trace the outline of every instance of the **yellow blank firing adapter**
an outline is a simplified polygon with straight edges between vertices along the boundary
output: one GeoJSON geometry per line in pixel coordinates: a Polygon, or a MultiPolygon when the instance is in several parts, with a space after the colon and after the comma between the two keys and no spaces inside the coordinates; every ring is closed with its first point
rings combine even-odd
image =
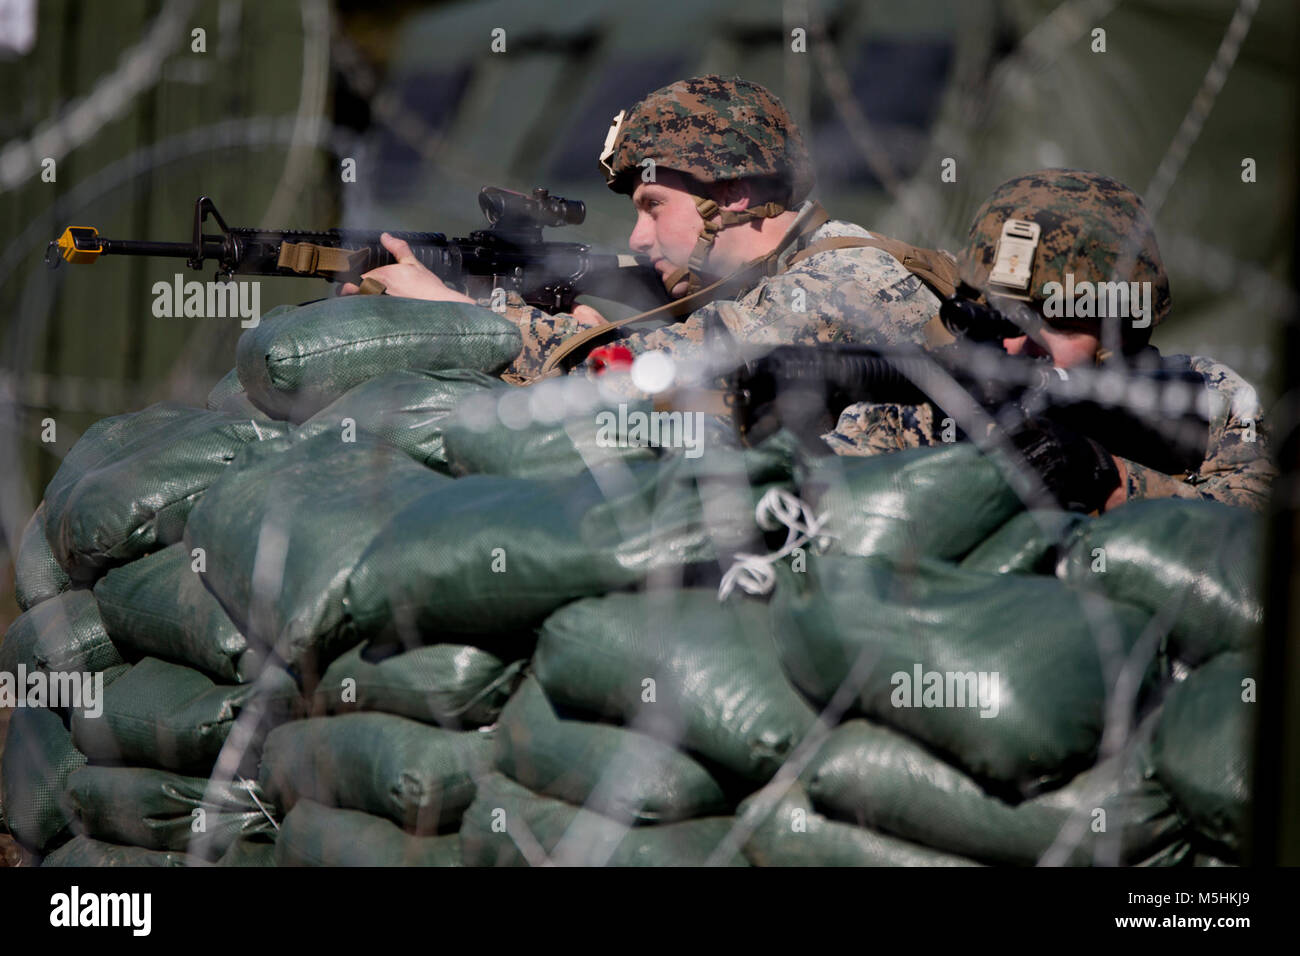
{"type": "Polygon", "coordinates": [[[102,247],[98,237],[97,229],[93,227],[77,227],[69,226],[56,242],[59,253],[68,263],[81,264],[94,262],[102,252],[102,247]]]}

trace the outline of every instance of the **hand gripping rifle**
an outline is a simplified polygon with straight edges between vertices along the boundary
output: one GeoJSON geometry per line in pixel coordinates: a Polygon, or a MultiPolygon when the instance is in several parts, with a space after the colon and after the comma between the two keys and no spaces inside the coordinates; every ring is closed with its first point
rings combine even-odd
{"type": "Polygon", "coordinates": [[[831,430],[844,407],[859,402],[933,405],[937,422],[951,416],[940,397],[944,384],[954,384],[1010,432],[1013,441],[1060,499],[1090,511],[1116,481],[1110,454],[1174,475],[1196,471],[1204,461],[1208,440],[1209,398],[1202,375],[1141,353],[1124,363],[1062,370],[1027,357],[1009,356],[988,343],[1025,334],[1019,325],[987,306],[974,302],[968,286],[942,304],[941,319],[958,338],[955,344],[929,353],[893,351],[855,345],[779,346],[735,369],[728,377],[726,399],[742,441],[753,445],[785,426],[810,450],[827,451],[819,436],[831,430]]]}
{"type": "MultiPolygon", "coordinates": [[[[473,297],[490,297],[496,287],[519,293],[526,303],[549,312],[571,312],[576,295],[590,294],[623,302],[642,310],[668,301],[661,280],[644,257],[596,253],[585,243],[543,240],[543,228],[582,224],[585,219],[585,203],[551,195],[542,187],[528,195],[490,186],[482,188],[477,199],[489,225],[465,238],[448,238],[442,233],[390,232],[408,243],[416,258],[449,285],[473,297]]],[[[202,269],[204,261],[215,260],[217,280],[229,280],[235,275],[299,277],[316,276],[332,281],[361,283],[361,273],[396,261],[381,243],[379,231],[329,229],[324,231],[271,230],[229,227],[209,197],[200,197],[195,203],[192,237],[187,243],[102,238],[94,227],[70,226],[48,246],[44,259],[48,265],[93,263],[102,255],[129,255],[183,258],[191,269],[202,269]],[[209,215],[220,233],[204,234],[209,215]]],[[[383,292],[382,284],[368,279],[362,292],[383,292]]]]}

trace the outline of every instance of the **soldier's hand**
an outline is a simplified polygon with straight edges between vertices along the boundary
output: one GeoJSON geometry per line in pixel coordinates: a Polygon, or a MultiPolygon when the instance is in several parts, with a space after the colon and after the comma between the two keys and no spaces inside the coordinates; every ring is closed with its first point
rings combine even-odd
{"type": "Polygon", "coordinates": [[[605,324],[607,320],[596,310],[589,306],[578,304],[573,309],[572,314],[579,324],[585,327],[593,327],[599,325],[605,324]]]}
{"type": "Polygon", "coordinates": [[[1119,476],[1119,483],[1108,497],[1101,510],[1105,512],[1125,503],[1127,499],[1127,488],[1128,470],[1124,460],[1115,456],[1111,456],[1119,476]]]}
{"type": "Polygon", "coordinates": [[[1104,448],[1095,441],[1071,430],[1048,418],[1030,418],[1011,436],[1013,444],[1031,468],[1036,471],[1046,487],[1062,508],[1086,513],[1102,510],[1109,504],[1114,492],[1122,488],[1118,463],[1104,448]]]}
{"type": "MultiPolygon", "coordinates": [[[[383,283],[389,295],[435,301],[448,301],[475,304],[475,300],[448,287],[439,277],[418,261],[405,240],[395,238],[386,232],[381,235],[381,243],[397,261],[393,264],[371,270],[363,274],[362,278],[372,278],[383,283]]],[[[359,293],[359,285],[346,282],[339,291],[342,296],[359,293]]]]}

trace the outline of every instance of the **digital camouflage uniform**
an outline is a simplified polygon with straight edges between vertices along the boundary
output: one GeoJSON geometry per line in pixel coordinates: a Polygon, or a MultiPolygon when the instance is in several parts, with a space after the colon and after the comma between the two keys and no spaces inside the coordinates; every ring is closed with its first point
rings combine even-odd
{"type": "MultiPolygon", "coordinates": [[[[618,339],[635,354],[658,349],[679,358],[702,348],[706,330],[720,325],[738,339],[767,344],[855,343],[882,346],[923,341],[921,329],[938,310],[939,302],[921,281],[884,250],[863,247],[814,253],[781,274],[760,279],[754,287],[735,300],[715,300],[692,313],[685,321],[618,339]]],[[[523,350],[507,372],[527,377],[537,374],[550,351],[584,328],[569,314],[550,315],[530,307],[516,297],[509,300],[506,315],[520,327],[524,342],[523,350]]],[[[868,231],[850,223],[831,220],[782,255],[782,262],[809,242],[836,236],[871,236],[868,231]]]]}
{"type": "MultiPolygon", "coordinates": [[[[921,328],[937,312],[939,303],[923,284],[888,253],[874,247],[819,251],[778,274],[759,278],[740,296],[703,305],[682,321],[617,339],[633,353],[660,349],[678,358],[701,351],[707,334],[724,329],[739,340],[773,344],[840,342],[882,345],[922,341],[921,328]]],[[[780,101],[764,88],[740,79],[711,75],[682,80],[647,96],[630,111],[616,117],[601,162],[611,189],[631,196],[649,159],[657,168],[672,169],[705,186],[745,177],[767,177],[788,185],[791,205],[802,202],[811,188],[814,174],[801,135],[780,101]]],[[[585,329],[570,314],[548,315],[511,296],[505,314],[520,327],[525,345],[506,375],[535,377],[549,354],[566,339],[585,329]]],[[[685,277],[693,290],[704,282],[701,273],[714,237],[720,229],[787,212],[786,206],[773,202],[738,212],[721,210],[705,195],[694,196],[705,226],[687,268],[664,282],[670,289],[685,277]]],[[[788,247],[777,262],[782,270],[791,256],[811,242],[838,236],[870,237],[871,233],[851,223],[830,220],[788,247]]]]}
{"type": "MultiPolygon", "coordinates": [[[[1041,309],[1043,284],[1073,271],[1075,282],[1117,279],[1152,282],[1150,326],[1140,329],[1127,322],[1119,329],[1125,351],[1135,352],[1147,346],[1151,328],[1170,312],[1169,286],[1152,227],[1139,198],[1122,184],[1097,174],[1068,170],[1044,170],[1008,181],[998,188],[978,212],[959,262],[962,278],[978,289],[987,289],[1004,221],[1011,218],[1037,222],[1043,230],[1034,258],[1029,299],[1041,309]]],[[[1262,410],[1255,389],[1228,367],[1204,357],[1171,356],[1165,360],[1167,366],[1191,368],[1202,375],[1210,392],[1209,443],[1203,464],[1186,476],[1171,476],[1126,460],[1125,500],[1162,497],[1204,498],[1262,510],[1277,470],[1271,460],[1262,410]]],[[[867,455],[938,443],[943,429],[928,407],[859,404],[847,407],[825,440],[840,455],[867,455]]],[[[1046,319],[1057,327],[1086,329],[1097,335],[1101,319],[1046,319]]]]}

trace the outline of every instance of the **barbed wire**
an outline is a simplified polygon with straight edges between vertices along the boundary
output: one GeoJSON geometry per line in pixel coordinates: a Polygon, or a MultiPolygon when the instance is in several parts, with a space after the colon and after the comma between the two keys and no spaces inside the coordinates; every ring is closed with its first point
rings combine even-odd
{"type": "Polygon", "coordinates": [[[197,0],[171,0],[154,20],[143,40],[123,53],[114,72],[95,83],[92,92],[70,104],[54,119],[38,128],[29,140],[9,142],[0,148],[0,192],[14,190],[36,174],[46,158],[59,161],[92,138],[101,128],[121,115],[139,95],[158,81],[163,62],[184,35],[186,22],[197,6],[197,0]]]}
{"type": "Polygon", "coordinates": [[[1157,216],[1163,206],[1229,75],[1259,7],[1260,0],[1239,0],[1236,9],[1204,78],[1175,135],[1146,189],[1144,200],[1153,219],[1157,216]]]}

